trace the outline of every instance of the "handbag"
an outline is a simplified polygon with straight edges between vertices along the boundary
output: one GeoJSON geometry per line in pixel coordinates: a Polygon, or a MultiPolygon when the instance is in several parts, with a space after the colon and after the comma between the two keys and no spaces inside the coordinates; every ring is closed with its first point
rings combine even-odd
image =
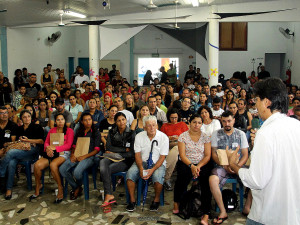
{"type": "Polygon", "coordinates": [[[28,142],[24,142],[20,140],[17,141],[11,142],[9,142],[5,143],[4,146],[5,152],[6,152],[12,149],[17,149],[27,151],[31,150],[31,146],[35,146],[35,144],[32,144],[28,142]]]}

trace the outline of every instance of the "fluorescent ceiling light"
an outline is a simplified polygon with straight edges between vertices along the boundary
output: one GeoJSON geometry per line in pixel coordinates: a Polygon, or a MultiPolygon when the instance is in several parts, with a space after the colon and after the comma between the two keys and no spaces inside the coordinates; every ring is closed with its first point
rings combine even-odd
{"type": "Polygon", "coordinates": [[[205,3],[208,1],[206,0],[199,0],[200,4],[205,3]]]}
{"type": "Polygon", "coordinates": [[[191,5],[192,3],[193,7],[198,7],[199,5],[199,0],[191,0],[191,5]]]}
{"type": "Polygon", "coordinates": [[[86,15],[75,12],[68,9],[67,9],[63,11],[65,12],[64,13],[70,16],[81,18],[86,18],[86,15]]]}

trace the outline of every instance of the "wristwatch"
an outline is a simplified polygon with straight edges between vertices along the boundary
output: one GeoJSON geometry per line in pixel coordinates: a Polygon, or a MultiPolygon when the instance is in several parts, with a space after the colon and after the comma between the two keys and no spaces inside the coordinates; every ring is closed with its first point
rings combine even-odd
{"type": "Polygon", "coordinates": [[[194,165],[192,163],[188,165],[191,169],[191,166],[194,165]]]}

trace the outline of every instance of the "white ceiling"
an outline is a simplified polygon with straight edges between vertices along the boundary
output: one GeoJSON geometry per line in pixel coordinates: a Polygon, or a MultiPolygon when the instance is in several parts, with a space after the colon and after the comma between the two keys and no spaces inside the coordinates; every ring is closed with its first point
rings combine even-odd
{"type": "MultiPolygon", "coordinates": [[[[110,2],[110,10],[107,6],[105,9],[102,5],[103,0],[48,0],[50,4],[47,4],[47,0],[0,0],[0,11],[7,8],[7,12],[0,13],[0,26],[5,26],[10,27],[37,24],[42,24],[51,22],[54,26],[58,24],[60,19],[60,14],[63,9],[70,8],[77,12],[87,15],[87,21],[89,18],[98,19],[108,18],[111,16],[117,16],[144,12],[149,14],[149,11],[145,8],[149,3],[150,0],[105,0],[110,2]]],[[[210,4],[219,5],[241,3],[275,1],[273,0],[208,0],[210,4]]],[[[178,9],[188,9],[192,7],[190,0],[178,0],[179,2],[178,9]]],[[[173,4],[175,0],[153,0],[154,4],[158,6],[164,5],[173,4]]],[[[163,17],[165,9],[166,10],[174,9],[175,5],[159,7],[154,11],[158,11],[163,17]]],[[[63,21],[78,20],[76,18],[65,15],[63,17],[63,21]]],[[[200,5],[200,7],[208,6],[208,2],[200,5]]],[[[85,20],[84,18],[79,20],[85,20]]]]}

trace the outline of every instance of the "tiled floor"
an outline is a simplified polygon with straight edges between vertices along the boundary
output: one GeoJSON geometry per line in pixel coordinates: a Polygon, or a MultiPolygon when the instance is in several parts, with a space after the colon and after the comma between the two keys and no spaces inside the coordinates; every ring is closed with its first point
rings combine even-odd
{"type": "MultiPolygon", "coordinates": [[[[74,201],[69,200],[69,195],[64,201],[58,205],[54,204],[56,186],[51,179],[45,177],[45,193],[32,202],[28,202],[28,198],[34,191],[29,192],[26,188],[26,177],[21,173],[20,179],[16,181],[16,185],[13,190],[13,196],[11,200],[7,202],[1,195],[0,200],[0,224],[37,224],[48,225],[53,224],[62,225],[73,224],[77,225],[94,224],[113,224],[114,219],[119,215],[124,215],[119,223],[114,224],[125,224],[129,225],[140,224],[144,225],[157,224],[199,224],[199,219],[194,218],[187,220],[183,220],[177,216],[172,215],[173,197],[173,192],[165,192],[165,206],[159,208],[158,212],[149,212],[149,205],[154,195],[153,188],[150,187],[147,200],[144,211],[139,206],[134,213],[126,213],[125,206],[126,200],[123,183],[118,187],[115,193],[118,205],[113,207],[111,213],[103,213],[99,206],[102,202],[102,195],[100,192],[102,185],[98,180],[98,190],[92,190],[92,185],[90,185],[90,200],[85,201],[83,196],[74,201]]],[[[223,224],[238,225],[245,224],[246,218],[239,213],[237,210],[229,214],[229,219],[223,224]]],[[[212,211],[213,216],[217,215],[216,212],[212,211]]]]}

